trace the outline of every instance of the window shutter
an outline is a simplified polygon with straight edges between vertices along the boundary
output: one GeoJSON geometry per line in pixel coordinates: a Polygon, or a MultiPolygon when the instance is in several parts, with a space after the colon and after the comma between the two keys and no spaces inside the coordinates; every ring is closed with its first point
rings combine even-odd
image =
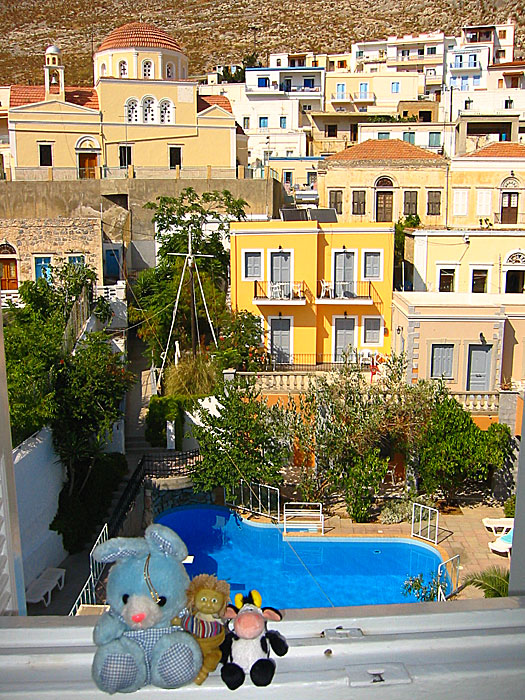
{"type": "Polygon", "coordinates": [[[477,191],[477,207],[476,214],[482,216],[487,216],[491,215],[492,195],[492,190],[488,189],[481,189],[477,191]]]}
{"type": "Polygon", "coordinates": [[[454,215],[459,216],[466,216],[468,212],[468,190],[464,189],[455,189],[454,192],[453,204],[454,210],[454,215]]]}
{"type": "Polygon", "coordinates": [[[432,377],[444,377],[449,378],[453,376],[452,372],[453,370],[453,345],[445,344],[436,344],[432,346],[432,362],[431,373],[432,377]]]}
{"type": "Polygon", "coordinates": [[[380,274],[380,252],[366,252],[365,255],[365,278],[379,278],[380,274]]]}
{"type": "Polygon", "coordinates": [[[380,340],[380,318],[366,318],[365,321],[365,343],[375,344],[379,344],[380,340]]]}

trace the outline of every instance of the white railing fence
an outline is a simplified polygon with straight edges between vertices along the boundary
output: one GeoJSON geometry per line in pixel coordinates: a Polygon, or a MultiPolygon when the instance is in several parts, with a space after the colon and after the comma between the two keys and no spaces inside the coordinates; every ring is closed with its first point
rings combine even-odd
{"type": "Polygon", "coordinates": [[[97,605],[96,594],[96,584],[91,573],[86,582],[69,613],[69,616],[75,616],[83,605],[97,605]]]}
{"type": "Polygon", "coordinates": [[[460,555],[458,554],[439,564],[437,572],[438,588],[438,601],[444,601],[458,590],[459,585],[460,555]],[[447,593],[447,583],[450,582],[450,589],[447,593]]]}
{"type": "Polygon", "coordinates": [[[280,493],[279,488],[272,486],[255,482],[248,482],[242,479],[236,488],[232,498],[228,499],[225,492],[225,503],[245,511],[272,518],[280,523],[280,493]]]}
{"type": "Polygon", "coordinates": [[[324,515],[322,511],[322,504],[318,502],[289,502],[284,504],[284,520],[283,535],[287,535],[287,530],[292,529],[305,529],[309,530],[313,529],[320,530],[324,536],[324,515]]]}
{"type": "Polygon", "coordinates": [[[96,587],[103,573],[106,564],[98,562],[94,559],[93,554],[94,549],[101,543],[109,540],[108,526],[106,522],[94,543],[89,555],[90,569],[90,574],[74,604],[69,613],[70,617],[76,615],[79,609],[83,605],[97,605],[96,594],[96,587]]]}
{"type": "Polygon", "coordinates": [[[439,511],[435,508],[414,502],[412,505],[412,522],[411,535],[428,541],[437,544],[439,529],[439,511]]]}

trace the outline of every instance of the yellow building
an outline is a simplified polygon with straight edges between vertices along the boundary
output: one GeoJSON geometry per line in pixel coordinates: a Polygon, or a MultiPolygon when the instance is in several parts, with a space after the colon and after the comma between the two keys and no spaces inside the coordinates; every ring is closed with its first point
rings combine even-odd
{"type": "Polygon", "coordinates": [[[164,31],[145,23],[132,23],[116,29],[108,35],[94,55],[94,88],[66,88],[60,49],[52,45],[45,51],[44,86],[11,86],[8,112],[10,164],[6,174],[13,179],[66,179],[108,177],[176,177],[182,174],[192,177],[235,177],[237,164],[244,164],[246,157],[246,138],[238,129],[228,100],[222,96],[200,98],[197,94],[197,83],[187,80],[187,58],[175,40],[164,31]]]}
{"type": "Polygon", "coordinates": [[[448,167],[446,159],[437,154],[397,139],[376,139],[357,144],[324,159],[320,164],[318,176],[319,206],[334,208],[342,221],[358,224],[362,222],[392,223],[404,216],[418,214],[423,225],[443,225],[445,216],[445,196],[448,167]]]}
{"type": "Polygon", "coordinates": [[[391,341],[391,307],[393,272],[393,231],[391,227],[374,225],[326,224],[313,221],[290,222],[273,221],[231,223],[231,297],[233,310],[247,310],[260,316],[267,347],[277,365],[309,366],[342,360],[345,353],[359,352],[361,357],[389,354],[391,341]]]}

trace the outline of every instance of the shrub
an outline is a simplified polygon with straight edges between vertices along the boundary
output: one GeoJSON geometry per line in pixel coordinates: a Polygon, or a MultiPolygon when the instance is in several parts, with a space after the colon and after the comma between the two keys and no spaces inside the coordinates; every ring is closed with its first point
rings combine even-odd
{"type": "MultiPolygon", "coordinates": [[[[380,514],[379,519],[382,524],[396,524],[402,522],[410,522],[412,517],[412,504],[415,502],[430,506],[434,506],[434,500],[428,495],[423,494],[406,498],[392,500],[383,508],[380,514]]],[[[424,520],[425,512],[422,512],[422,517],[424,520]]]]}
{"type": "Polygon", "coordinates": [[[513,518],[515,515],[516,495],[512,495],[507,500],[504,505],[504,513],[505,517],[513,518]]]}
{"type": "Polygon", "coordinates": [[[101,454],[97,459],[85,487],[80,496],[77,491],[69,496],[67,483],[60,493],[58,510],[49,528],[62,535],[64,547],[70,554],[81,551],[84,547],[97,533],[106,515],[112,500],[113,493],[124,476],[127,472],[128,468],[125,456],[119,453],[101,454]]]}
{"type": "Polygon", "coordinates": [[[173,421],[175,432],[175,449],[181,450],[184,434],[184,421],[185,411],[192,408],[198,398],[203,398],[197,394],[196,396],[153,396],[150,401],[148,412],[146,418],[146,424],[145,435],[146,439],[152,446],[165,448],[167,443],[166,424],[167,421],[173,421]]]}

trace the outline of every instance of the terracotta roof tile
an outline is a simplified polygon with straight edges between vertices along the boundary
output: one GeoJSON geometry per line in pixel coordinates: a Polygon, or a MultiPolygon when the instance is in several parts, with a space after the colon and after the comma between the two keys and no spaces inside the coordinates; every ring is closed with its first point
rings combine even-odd
{"type": "MultiPolygon", "coordinates": [[[[10,91],[10,107],[15,107],[44,101],[45,97],[45,86],[32,86],[12,85],[10,91]]],[[[65,87],[65,98],[67,102],[92,109],[99,110],[98,94],[94,88],[82,87],[65,87]]],[[[51,94],[58,94],[58,88],[51,88],[51,94]]]]}
{"type": "Polygon", "coordinates": [[[521,67],[525,66],[525,60],[516,60],[509,62],[492,64],[488,65],[488,69],[503,69],[509,67],[521,67]]]}
{"type": "Polygon", "coordinates": [[[97,51],[101,51],[109,49],[132,48],[161,48],[176,51],[183,51],[175,39],[162,29],[150,24],[137,22],[124,25],[113,30],[101,43],[97,51]]]}
{"type": "Polygon", "coordinates": [[[511,142],[495,142],[468,154],[468,157],[481,158],[525,158],[525,145],[511,142]]]}
{"type": "Polygon", "coordinates": [[[383,140],[371,139],[362,143],[351,146],[342,151],[327,157],[324,162],[331,163],[340,162],[388,160],[388,161],[425,160],[436,162],[436,164],[445,161],[443,157],[433,152],[398,139],[389,139],[383,140]]]}
{"type": "Polygon", "coordinates": [[[231,104],[229,100],[226,96],[222,95],[214,95],[202,96],[198,95],[197,110],[199,112],[203,111],[213,105],[216,105],[231,113],[232,113],[232,109],[231,104]]]}

